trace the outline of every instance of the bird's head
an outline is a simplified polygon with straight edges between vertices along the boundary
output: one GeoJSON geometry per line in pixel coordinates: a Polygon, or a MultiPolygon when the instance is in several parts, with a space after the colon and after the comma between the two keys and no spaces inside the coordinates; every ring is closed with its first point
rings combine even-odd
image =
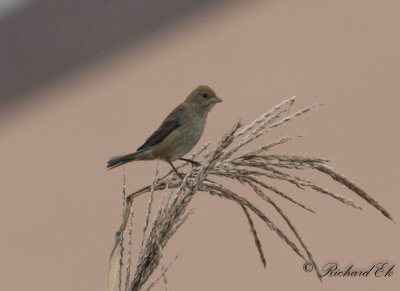
{"type": "Polygon", "coordinates": [[[205,85],[201,85],[196,88],[196,89],[192,91],[185,101],[185,103],[187,103],[197,110],[203,111],[206,112],[210,111],[215,105],[217,103],[222,102],[222,99],[218,97],[214,91],[209,87],[205,85]]]}

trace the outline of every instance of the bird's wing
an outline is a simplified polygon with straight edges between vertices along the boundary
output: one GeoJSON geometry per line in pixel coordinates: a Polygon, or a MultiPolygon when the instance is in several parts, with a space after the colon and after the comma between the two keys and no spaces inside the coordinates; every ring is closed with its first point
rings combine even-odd
{"type": "Polygon", "coordinates": [[[176,109],[171,112],[156,131],[146,140],[144,144],[137,149],[138,151],[155,145],[159,143],[172,132],[178,128],[180,126],[182,118],[184,114],[183,107],[182,109],[179,105],[176,109]]]}

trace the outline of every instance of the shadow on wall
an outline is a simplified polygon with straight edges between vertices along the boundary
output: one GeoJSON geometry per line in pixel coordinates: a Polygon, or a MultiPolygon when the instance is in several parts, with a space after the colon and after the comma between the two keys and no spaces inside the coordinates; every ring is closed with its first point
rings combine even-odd
{"type": "Polygon", "coordinates": [[[133,45],[183,19],[203,10],[211,8],[215,5],[229,3],[234,0],[111,0],[38,0],[0,19],[0,107],[6,106],[28,97],[28,92],[39,88],[85,65],[92,63],[113,53],[127,45],[133,45]]]}

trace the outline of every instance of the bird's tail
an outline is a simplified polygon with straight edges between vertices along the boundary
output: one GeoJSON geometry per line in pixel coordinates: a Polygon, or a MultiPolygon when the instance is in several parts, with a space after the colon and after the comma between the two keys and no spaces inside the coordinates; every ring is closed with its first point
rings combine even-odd
{"type": "Polygon", "coordinates": [[[107,169],[112,169],[132,161],[137,160],[143,160],[147,159],[148,153],[145,151],[137,151],[137,152],[125,155],[117,156],[111,158],[107,163],[107,169]]]}

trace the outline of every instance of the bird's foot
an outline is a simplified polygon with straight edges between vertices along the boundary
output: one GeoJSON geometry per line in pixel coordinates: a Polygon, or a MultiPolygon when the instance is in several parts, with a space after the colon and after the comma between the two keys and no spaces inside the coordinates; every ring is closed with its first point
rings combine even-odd
{"type": "Polygon", "coordinates": [[[188,159],[180,158],[180,160],[185,161],[190,163],[194,166],[196,167],[200,167],[201,166],[201,162],[200,164],[199,162],[188,159]]]}
{"type": "Polygon", "coordinates": [[[182,181],[184,179],[184,175],[178,172],[176,172],[176,174],[182,181]]]}
{"type": "Polygon", "coordinates": [[[201,163],[194,161],[192,161],[192,165],[196,167],[200,167],[201,165],[201,163]]]}

